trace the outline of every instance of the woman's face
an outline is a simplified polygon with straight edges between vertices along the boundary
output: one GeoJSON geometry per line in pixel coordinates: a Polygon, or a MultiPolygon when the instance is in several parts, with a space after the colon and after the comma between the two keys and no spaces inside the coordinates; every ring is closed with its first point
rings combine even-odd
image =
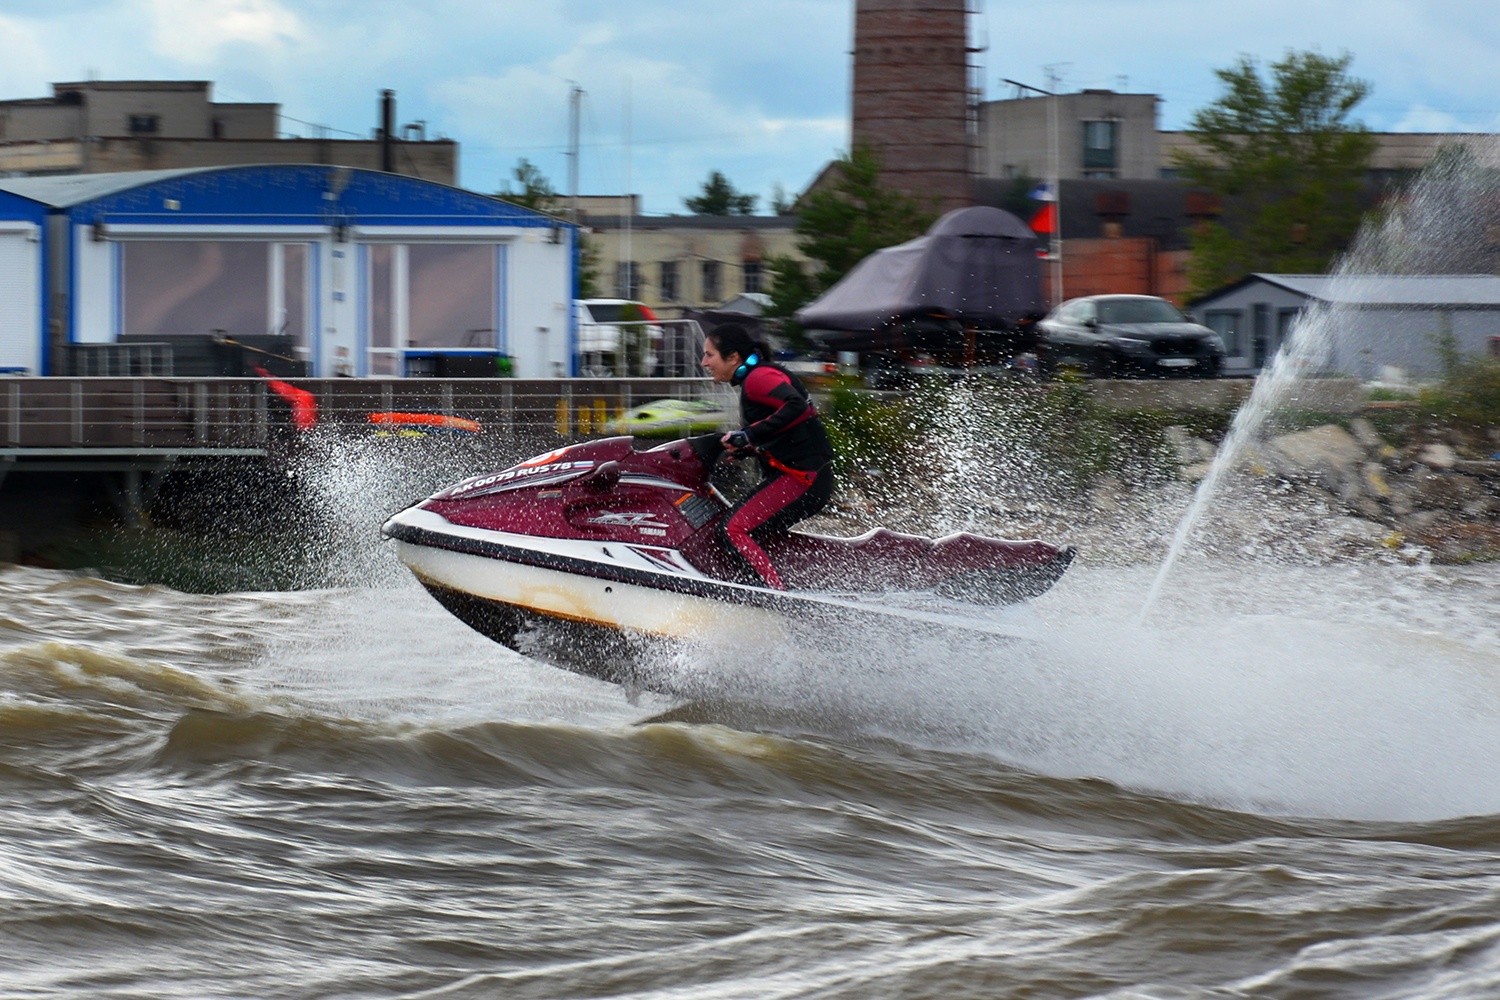
{"type": "Polygon", "coordinates": [[[714,381],[727,383],[731,380],[737,368],[743,363],[743,359],[737,351],[725,356],[719,353],[719,348],[711,338],[705,341],[702,365],[709,373],[714,381]]]}

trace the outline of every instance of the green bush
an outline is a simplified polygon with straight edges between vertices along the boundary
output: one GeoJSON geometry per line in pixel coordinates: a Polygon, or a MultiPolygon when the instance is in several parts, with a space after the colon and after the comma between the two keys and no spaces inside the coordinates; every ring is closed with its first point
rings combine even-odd
{"type": "Polygon", "coordinates": [[[1419,397],[1419,409],[1427,417],[1476,429],[1500,426],[1500,358],[1485,356],[1452,359],[1445,367],[1445,375],[1439,383],[1422,391],[1419,397]]]}
{"type": "Polygon", "coordinates": [[[1136,484],[1175,476],[1177,459],[1165,436],[1166,427],[1187,422],[1221,432],[1226,418],[1152,411],[1114,411],[1098,405],[1087,383],[1069,379],[1036,386],[1003,379],[968,378],[954,383],[938,382],[921,386],[895,400],[852,389],[833,389],[819,406],[837,455],[836,470],[841,477],[869,480],[870,476],[898,477],[920,469],[963,464],[977,480],[1004,486],[1009,493],[1054,496],[1083,492],[1108,476],[1136,484]]]}

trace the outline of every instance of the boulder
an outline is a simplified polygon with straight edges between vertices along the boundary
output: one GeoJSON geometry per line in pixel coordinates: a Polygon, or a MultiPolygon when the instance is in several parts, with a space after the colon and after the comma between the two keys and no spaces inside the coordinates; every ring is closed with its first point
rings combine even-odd
{"type": "Polygon", "coordinates": [[[1174,425],[1166,428],[1164,434],[1168,442],[1172,446],[1181,465],[1189,466],[1199,463],[1212,461],[1217,449],[1206,441],[1192,436],[1184,427],[1174,425]]]}
{"type": "Polygon", "coordinates": [[[1443,443],[1433,442],[1422,446],[1416,454],[1416,460],[1431,468],[1446,470],[1453,469],[1458,457],[1452,446],[1443,443]]]}
{"type": "Polygon", "coordinates": [[[1361,495],[1360,469],[1366,457],[1364,449],[1350,433],[1337,425],[1325,425],[1277,437],[1267,443],[1265,451],[1279,474],[1291,480],[1312,481],[1347,501],[1361,495]]]}
{"type": "Polygon", "coordinates": [[[1369,420],[1362,416],[1351,421],[1350,426],[1350,431],[1355,440],[1368,452],[1378,454],[1390,446],[1381,437],[1369,420]]]}

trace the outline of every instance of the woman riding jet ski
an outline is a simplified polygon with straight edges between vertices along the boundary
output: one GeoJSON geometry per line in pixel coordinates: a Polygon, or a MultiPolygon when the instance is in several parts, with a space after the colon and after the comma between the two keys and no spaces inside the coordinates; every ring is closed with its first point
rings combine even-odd
{"type": "Polygon", "coordinates": [[[693,443],[710,466],[715,459],[714,443],[732,455],[743,452],[754,454],[762,466],[763,481],[733,508],[721,523],[720,536],[726,550],[739,556],[754,575],[751,581],[779,590],[787,589],[755,536],[787,530],[791,525],[822,510],[833,493],[833,451],[809,394],[791,372],[763,360],[769,354],[742,327],[726,323],[707,335],[702,364],[716,382],[733,384],[740,389],[742,430],[695,439],[693,443]]]}
{"type": "MultiPolygon", "coordinates": [[[[970,617],[907,609],[869,600],[870,595],[916,591],[977,604],[1006,605],[1044,593],[1064,573],[1075,552],[1040,541],[1011,541],[958,532],[935,540],[879,528],[851,538],[788,530],[786,525],[821,508],[831,478],[820,424],[790,399],[796,381],[757,375],[742,354],[730,371],[746,388],[746,429],[639,449],[629,436],[594,440],[547,452],[505,470],[465,480],[389,518],[381,532],[396,542],[398,556],[442,605],[477,631],[513,649],[584,674],[642,689],[673,691],[647,668],[660,642],[771,636],[848,620],[909,630],[923,624],[1010,636],[1008,627],[970,617]],[[709,481],[716,459],[770,443],[759,455],[774,474],[746,500],[732,506],[709,481]],[[788,424],[808,428],[804,449],[786,447],[788,424]],[[761,392],[782,406],[756,401],[761,392]]],[[[704,359],[711,372],[740,353],[717,343],[704,359]]]]}

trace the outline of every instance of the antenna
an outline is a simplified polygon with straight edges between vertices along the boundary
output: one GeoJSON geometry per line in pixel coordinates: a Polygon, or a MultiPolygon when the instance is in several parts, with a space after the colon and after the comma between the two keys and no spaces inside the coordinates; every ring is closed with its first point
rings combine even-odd
{"type": "Polygon", "coordinates": [[[635,299],[634,264],[632,246],[632,229],[634,210],[631,171],[632,136],[631,131],[631,79],[627,75],[624,84],[625,206],[626,212],[623,247],[625,262],[625,288],[620,297],[628,299],[635,299]]]}

